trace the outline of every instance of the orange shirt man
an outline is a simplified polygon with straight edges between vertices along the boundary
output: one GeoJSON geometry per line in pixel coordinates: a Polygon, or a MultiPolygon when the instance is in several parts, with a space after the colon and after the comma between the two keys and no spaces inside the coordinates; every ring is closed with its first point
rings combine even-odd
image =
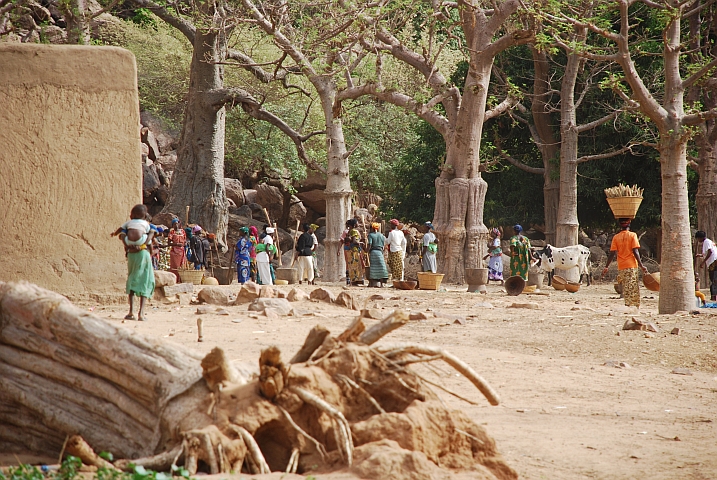
{"type": "Polygon", "coordinates": [[[637,267],[639,266],[643,273],[647,273],[647,269],[642,263],[639,252],[640,245],[636,234],[630,231],[631,220],[626,218],[619,219],[621,232],[614,236],[611,245],[611,251],[602,274],[605,275],[611,262],[617,257],[618,271],[618,283],[621,283],[623,287],[623,294],[626,306],[635,306],[639,308],[640,304],[639,281],[637,267]]]}

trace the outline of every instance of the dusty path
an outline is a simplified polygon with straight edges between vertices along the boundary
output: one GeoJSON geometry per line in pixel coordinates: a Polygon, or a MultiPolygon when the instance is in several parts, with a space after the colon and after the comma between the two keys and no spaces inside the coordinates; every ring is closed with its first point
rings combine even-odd
{"type": "MultiPolygon", "coordinates": [[[[701,314],[656,315],[657,295],[643,290],[643,307],[638,316],[657,324],[660,332],[620,331],[624,321],[632,317],[608,285],[585,287],[575,294],[545,289],[551,296],[526,295],[507,297],[500,287],[491,285],[487,295],[469,294],[449,285],[445,292],[352,288],[351,292],[367,306],[387,313],[396,308],[425,312],[430,318],[407,325],[381,340],[385,343],[412,342],[441,346],[465,360],[499,391],[503,404],[492,408],[469,383],[446,368],[417,367],[426,377],[478,403],[474,406],[442,392],[443,401],[467,412],[495,438],[502,453],[524,479],[717,479],[717,311],[701,310],[701,314]],[[535,303],[533,309],[507,308],[513,303],[535,303]],[[671,374],[674,368],[687,368],[692,375],[671,374]],[[629,367],[605,366],[607,362],[625,362],[629,367]],[[387,299],[367,301],[374,294],[381,294],[387,299]],[[679,335],[669,334],[674,327],[682,329],[679,335]],[[453,322],[464,318],[465,325],[453,322]]],[[[152,305],[147,323],[127,321],[122,326],[205,352],[218,345],[232,358],[256,364],[261,349],[276,343],[288,357],[299,348],[310,328],[319,322],[337,334],[356,316],[356,312],[322,303],[306,302],[295,303],[298,315],[270,321],[263,317],[252,317],[245,306],[228,307],[229,315],[204,314],[204,343],[196,342],[196,306],[152,305]]],[[[127,307],[85,304],[103,318],[120,323],[127,307]]],[[[223,288],[236,293],[237,284],[223,288]]],[[[337,294],[342,287],[330,286],[337,294]]]]}

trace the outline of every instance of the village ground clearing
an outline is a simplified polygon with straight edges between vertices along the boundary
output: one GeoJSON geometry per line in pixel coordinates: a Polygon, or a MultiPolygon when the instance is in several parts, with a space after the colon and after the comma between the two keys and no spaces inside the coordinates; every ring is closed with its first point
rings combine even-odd
{"type": "MultiPolygon", "coordinates": [[[[699,314],[657,315],[657,294],[641,288],[643,306],[637,315],[618,299],[611,284],[595,284],[574,294],[543,288],[544,295],[507,296],[499,286],[490,285],[486,296],[449,285],[443,292],[356,288],[348,290],[366,307],[383,316],[396,309],[425,313],[428,319],[413,321],[382,339],[382,343],[412,342],[439,346],[457,355],[482,375],[501,394],[502,404],[494,408],[464,379],[448,368],[414,365],[418,373],[475,402],[472,406],[446,393],[438,392],[447,405],[464,411],[494,437],[507,462],[525,479],[717,479],[717,310],[701,309],[699,314]],[[655,323],[659,332],[622,331],[623,323],[634,316],[655,323]],[[535,308],[510,308],[514,303],[529,304],[535,308]],[[386,299],[368,300],[377,293],[386,299]],[[680,329],[679,335],[670,334],[675,327],[680,329]]],[[[287,357],[299,350],[310,328],[319,323],[334,333],[342,331],[359,312],[321,302],[303,301],[292,304],[296,314],[271,320],[242,306],[213,307],[226,310],[230,315],[197,314],[197,305],[151,303],[148,322],[122,321],[127,305],[80,304],[114,324],[206,353],[216,346],[223,348],[229,358],[255,364],[261,349],[277,344],[287,357]],[[197,343],[197,317],[203,318],[203,343],[197,343]]],[[[236,294],[239,285],[220,287],[236,294]]],[[[343,288],[319,284],[338,294],[343,288]]],[[[273,287],[288,292],[293,285],[273,287]]],[[[307,293],[318,287],[300,286],[307,293]]]]}

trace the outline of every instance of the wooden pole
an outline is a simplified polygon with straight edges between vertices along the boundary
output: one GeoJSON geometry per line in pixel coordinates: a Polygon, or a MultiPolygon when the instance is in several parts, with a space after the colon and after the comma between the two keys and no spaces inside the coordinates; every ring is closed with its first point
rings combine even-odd
{"type": "MultiPolygon", "coordinates": [[[[297,219],[297,222],[293,241],[294,249],[295,249],[296,244],[298,237],[299,228],[300,224],[300,220],[297,219]]],[[[293,260],[292,258],[291,268],[293,268],[297,255],[298,252],[294,251],[293,260]]]]}
{"type": "MultiPolygon", "coordinates": [[[[367,250],[368,248],[368,233],[365,221],[365,216],[361,214],[362,227],[363,225],[364,233],[364,243],[366,247],[367,250]]],[[[370,267],[370,257],[368,250],[363,253],[364,259],[366,263],[365,267],[370,267]]]]}
{"type": "Polygon", "coordinates": [[[277,225],[276,223],[273,223],[276,237],[276,243],[278,259],[278,264],[281,268],[282,264],[282,254],[280,244],[280,238],[277,225]]]}
{"type": "Polygon", "coordinates": [[[189,218],[190,206],[186,206],[185,219],[185,227],[189,225],[189,218]]]}

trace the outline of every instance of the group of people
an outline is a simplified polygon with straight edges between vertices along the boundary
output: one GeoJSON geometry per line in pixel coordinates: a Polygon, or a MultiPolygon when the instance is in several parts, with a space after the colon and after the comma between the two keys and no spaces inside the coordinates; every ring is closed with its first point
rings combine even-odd
{"type": "MultiPolygon", "coordinates": [[[[265,223],[262,233],[258,234],[258,229],[253,226],[240,228],[240,236],[235,246],[234,260],[236,264],[238,283],[243,284],[250,281],[263,285],[273,285],[276,279],[274,267],[272,261],[279,254],[276,246],[275,229],[265,223]]],[[[316,262],[316,250],[319,244],[315,232],[320,227],[315,224],[302,224],[302,233],[298,238],[296,244],[296,257],[294,261],[298,261],[300,284],[305,278],[309,284],[313,284],[318,274],[318,270],[316,262]]]]}
{"type": "MultiPolygon", "coordinates": [[[[364,274],[368,266],[368,274],[369,286],[382,287],[389,281],[389,270],[393,280],[404,280],[404,262],[407,244],[406,233],[397,219],[391,219],[389,223],[391,230],[386,238],[381,232],[381,224],[377,222],[370,223],[370,230],[362,240],[358,227],[358,221],[354,217],[346,222],[346,228],[340,237],[342,242],[337,255],[343,251],[346,265],[346,285],[362,285],[364,281],[364,274]]],[[[426,222],[424,227],[428,230],[423,237],[421,252],[422,256],[422,271],[436,273],[437,268],[436,255],[438,249],[438,241],[433,229],[431,222],[426,222]]]]}
{"type": "MultiPolygon", "coordinates": [[[[531,265],[531,246],[530,241],[527,237],[523,235],[523,227],[517,223],[513,228],[514,234],[510,240],[510,276],[519,276],[527,281],[528,272],[531,265]]],[[[483,259],[488,261],[488,281],[498,281],[502,286],[504,282],[501,239],[501,233],[499,229],[493,228],[490,233],[491,239],[488,244],[488,253],[483,259]]]]}

